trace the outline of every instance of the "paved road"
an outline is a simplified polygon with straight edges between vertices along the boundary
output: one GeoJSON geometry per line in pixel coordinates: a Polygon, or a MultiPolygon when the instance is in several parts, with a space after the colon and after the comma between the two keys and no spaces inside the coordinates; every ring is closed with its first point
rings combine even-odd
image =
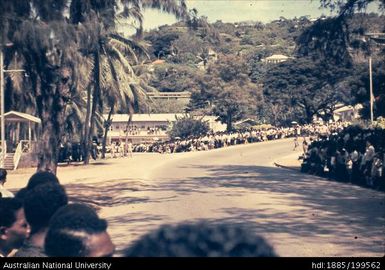
{"type": "Polygon", "coordinates": [[[215,222],[230,222],[245,226],[268,239],[280,256],[383,256],[385,244],[384,193],[345,184],[330,181],[273,166],[274,161],[287,155],[292,155],[292,140],[280,140],[202,152],[186,153],[170,155],[148,154],[138,154],[132,159],[110,160],[96,163],[87,167],[67,167],[59,169],[58,175],[73,200],[78,200],[91,203],[100,209],[100,214],[109,220],[109,230],[119,251],[144,233],[162,224],[209,219],[215,222]]]}

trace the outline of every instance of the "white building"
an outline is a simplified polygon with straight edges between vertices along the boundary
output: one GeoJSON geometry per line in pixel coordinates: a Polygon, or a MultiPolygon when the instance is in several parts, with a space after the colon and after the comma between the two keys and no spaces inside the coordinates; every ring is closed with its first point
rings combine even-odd
{"type": "Polygon", "coordinates": [[[271,56],[263,59],[261,60],[263,63],[272,64],[284,62],[291,58],[292,57],[290,57],[283,55],[279,54],[275,54],[271,56]]]}
{"type": "Polygon", "coordinates": [[[363,107],[361,104],[358,104],[354,106],[349,105],[340,107],[339,108],[333,111],[333,117],[335,121],[341,120],[342,121],[347,121],[349,122],[359,118],[360,117],[359,112],[363,107]]]}
{"type": "MultiPolygon", "coordinates": [[[[336,121],[351,122],[355,120],[360,118],[360,111],[363,107],[362,104],[356,104],[355,106],[349,105],[345,105],[341,103],[335,105],[335,108],[332,113],[333,116],[333,121],[336,121]]],[[[313,117],[313,122],[317,123],[321,123],[323,122],[322,118],[318,117],[315,114],[313,117]]],[[[321,115],[324,115],[324,112],[320,112],[321,115]]]]}
{"type": "MultiPolygon", "coordinates": [[[[166,113],[164,114],[134,114],[128,129],[128,139],[135,143],[161,141],[165,141],[169,139],[167,132],[172,126],[172,125],[176,120],[185,116],[187,114],[181,113],[166,113]]],[[[114,114],[111,119],[112,121],[108,135],[108,142],[124,141],[126,137],[126,132],[127,122],[129,118],[129,114],[114,114]]],[[[216,117],[214,116],[205,116],[201,119],[207,122],[211,130],[216,131],[224,131],[227,127],[219,122],[215,121],[216,117]]],[[[106,121],[108,114],[102,115],[106,121]]]]}

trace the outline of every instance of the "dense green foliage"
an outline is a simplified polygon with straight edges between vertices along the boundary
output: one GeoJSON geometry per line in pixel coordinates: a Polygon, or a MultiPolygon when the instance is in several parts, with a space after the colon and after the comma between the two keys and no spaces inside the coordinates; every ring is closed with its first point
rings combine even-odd
{"type": "Polygon", "coordinates": [[[171,138],[175,139],[176,138],[180,138],[184,139],[193,136],[199,136],[205,134],[209,131],[209,127],[207,123],[199,119],[195,119],[192,117],[187,115],[180,118],[173,124],[172,128],[169,133],[171,138]]]}
{"type": "MultiPolygon", "coordinates": [[[[162,27],[158,30],[145,34],[148,40],[158,42],[163,40],[163,35],[173,37],[160,57],[166,61],[165,64],[155,67],[150,83],[161,91],[190,91],[193,95],[187,111],[202,114],[216,114],[222,122],[231,126],[231,122],[247,116],[261,122],[267,122],[275,124],[285,124],[295,121],[304,123],[312,121],[313,115],[327,120],[333,117],[331,113],[337,103],[350,104],[362,103],[364,107],[362,113],[363,117],[368,117],[369,93],[368,58],[369,52],[373,58],[373,88],[376,101],[375,116],[384,115],[383,105],[384,95],[384,75],[381,69],[385,53],[374,44],[363,41],[363,33],[384,31],[384,17],[373,13],[353,14],[348,12],[341,16],[311,20],[305,16],[289,20],[282,17],[270,23],[264,24],[259,22],[225,23],[218,21],[207,26],[202,24],[192,29],[182,23],[162,27]],[[282,54],[290,57],[287,62],[276,64],[266,64],[261,60],[274,54],[282,54]],[[227,79],[234,76],[234,71],[242,77],[227,79]],[[239,64],[238,70],[229,58],[239,64]]],[[[330,8],[333,1],[324,1],[323,3],[330,8]]],[[[340,1],[342,12],[344,1],[340,1]]],[[[155,52],[152,57],[159,57],[155,52]]]]}
{"type": "Polygon", "coordinates": [[[265,74],[264,85],[264,92],[267,104],[271,104],[271,108],[279,107],[279,111],[270,111],[274,119],[288,123],[294,119],[299,120],[303,123],[308,123],[312,121],[313,116],[317,115],[327,120],[331,119],[335,105],[339,103],[349,103],[351,99],[350,90],[343,83],[346,78],[351,73],[351,69],[337,66],[324,61],[315,61],[305,58],[294,59],[273,67],[265,74]]]}

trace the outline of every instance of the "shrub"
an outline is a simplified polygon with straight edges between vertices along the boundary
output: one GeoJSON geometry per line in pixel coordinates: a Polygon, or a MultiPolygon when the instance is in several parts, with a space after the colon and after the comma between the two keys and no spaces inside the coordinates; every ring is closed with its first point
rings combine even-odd
{"type": "Polygon", "coordinates": [[[199,119],[194,119],[193,117],[186,115],[175,122],[170,132],[169,133],[171,138],[174,139],[178,137],[182,138],[183,139],[187,138],[191,136],[199,136],[203,134],[206,134],[209,130],[209,124],[199,119]]]}

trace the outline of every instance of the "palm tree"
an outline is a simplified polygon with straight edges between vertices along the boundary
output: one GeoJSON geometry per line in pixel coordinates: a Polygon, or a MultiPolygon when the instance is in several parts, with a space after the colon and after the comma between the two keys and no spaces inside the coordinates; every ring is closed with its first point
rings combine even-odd
{"type": "MultiPolygon", "coordinates": [[[[38,155],[38,170],[48,170],[56,173],[60,140],[63,138],[65,124],[75,127],[81,126],[82,110],[79,95],[82,91],[88,91],[87,104],[90,111],[84,125],[86,127],[84,137],[88,146],[92,128],[95,124],[97,112],[102,110],[102,99],[104,88],[102,82],[107,73],[111,73],[113,78],[120,86],[118,91],[123,91],[122,81],[112,68],[116,66],[111,59],[116,58],[124,68],[126,77],[122,77],[130,87],[123,88],[128,92],[126,96],[135,98],[133,85],[141,85],[134,80],[134,74],[126,57],[129,51],[136,53],[134,46],[126,44],[127,51],[123,53],[118,48],[117,43],[111,46],[114,39],[122,42],[114,32],[116,18],[131,16],[141,23],[143,19],[141,13],[144,7],[161,8],[165,11],[172,12],[179,16],[183,14],[184,1],[180,1],[181,5],[175,0],[154,1],[134,0],[90,0],[86,1],[74,0],[35,0],[29,1],[16,0],[12,1],[0,1],[0,16],[1,40],[4,44],[10,39],[15,45],[6,58],[8,62],[17,54],[21,57],[29,77],[31,88],[31,96],[25,95],[25,99],[30,99],[30,103],[36,106],[36,112],[42,121],[42,137],[38,155]],[[79,70],[79,59],[90,61],[91,73],[84,76],[90,79],[87,84],[79,84],[79,77],[84,75],[79,70]],[[82,27],[95,15],[99,24],[95,25],[87,39],[83,39],[82,27]],[[90,40],[97,40],[95,46],[86,47],[90,40]],[[123,12],[116,14],[115,9],[119,4],[123,12]],[[65,18],[69,3],[70,19],[65,18]],[[102,68],[109,66],[109,70],[102,68]]],[[[140,35],[142,23],[138,29],[138,36],[140,35]]]]}
{"type": "Polygon", "coordinates": [[[58,144],[62,133],[66,104],[71,96],[71,77],[74,72],[74,68],[67,52],[74,45],[74,30],[64,19],[64,12],[67,1],[63,0],[56,1],[52,0],[42,1],[7,1],[5,11],[6,17],[2,21],[6,26],[4,30],[7,37],[14,45],[13,55],[7,55],[11,58],[17,54],[23,58],[24,68],[30,76],[31,92],[34,99],[31,103],[36,104],[36,111],[42,122],[42,138],[39,149],[38,158],[38,170],[48,170],[56,172],[56,168],[58,153],[58,144]]]}
{"type": "Polygon", "coordinates": [[[55,22],[50,24],[46,24],[26,21],[19,32],[15,36],[15,45],[24,57],[25,61],[25,68],[30,76],[32,84],[32,93],[35,98],[37,113],[42,121],[42,138],[40,142],[38,157],[38,170],[48,170],[56,173],[58,153],[58,145],[62,136],[65,119],[65,111],[67,104],[73,93],[72,82],[72,78],[75,71],[73,63],[67,48],[76,47],[76,45],[73,38],[59,41],[55,36],[62,36],[75,35],[74,29],[69,25],[62,22],[55,22]],[[50,39],[46,39],[46,32],[50,33],[50,39]]]}
{"type": "MultiPolygon", "coordinates": [[[[78,33],[76,27],[68,23],[64,17],[67,0],[57,1],[20,1],[9,1],[5,13],[13,17],[6,17],[5,24],[6,35],[14,44],[8,58],[13,59],[22,58],[24,68],[29,76],[24,80],[23,87],[27,81],[31,87],[22,90],[17,80],[13,80],[13,85],[8,88],[13,91],[11,97],[18,96],[23,101],[28,101],[22,103],[26,112],[34,112],[42,119],[42,136],[40,143],[38,157],[38,170],[48,170],[56,173],[59,144],[63,136],[67,115],[74,121],[78,122],[80,117],[74,117],[81,112],[79,104],[75,104],[77,91],[75,78],[79,63],[82,63],[81,56],[78,50],[78,33]]],[[[17,98],[11,98],[9,104],[22,108],[17,102],[17,98]]],[[[78,123],[70,126],[80,126],[78,123]]]]}
{"type": "MultiPolygon", "coordinates": [[[[89,29],[85,32],[92,36],[89,43],[84,46],[93,60],[93,93],[89,87],[87,94],[87,112],[83,140],[85,164],[89,163],[89,152],[91,140],[91,136],[95,126],[95,118],[98,110],[102,112],[103,108],[102,100],[103,92],[107,92],[111,97],[109,100],[109,114],[110,118],[117,102],[116,97],[124,95],[127,99],[127,103],[122,106],[130,113],[128,127],[133,111],[134,98],[143,95],[143,89],[140,84],[132,69],[131,64],[137,64],[137,59],[136,54],[145,52],[144,48],[137,40],[124,38],[115,32],[115,18],[132,18],[140,23],[137,32],[137,37],[141,37],[142,27],[142,17],[141,12],[143,7],[159,8],[169,12],[173,12],[177,16],[182,16],[185,8],[184,1],[181,1],[181,7],[177,5],[176,1],[124,1],[119,2],[123,5],[123,10],[120,14],[115,14],[115,5],[114,1],[107,1],[107,3],[84,1],[71,1],[71,21],[74,23],[83,23],[89,29]]],[[[107,124],[103,144],[103,155],[104,157],[107,131],[109,127],[107,124]]],[[[110,119],[107,119],[106,123],[110,123],[110,119]]]]}
{"type": "Polygon", "coordinates": [[[133,99],[133,94],[129,82],[137,80],[130,63],[128,60],[129,55],[132,59],[136,60],[136,56],[133,50],[133,44],[132,40],[121,37],[113,33],[108,33],[101,23],[101,19],[95,16],[83,24],[80,28],[83,30],[80,32],[86,36],[82,40],[88,40],[87,44],[81,44],[84,49],[85,53],[92,63],[89,83],[87,89],[87,94],[86,117],[83,136],[84,160],[86,164],[89,162],[89,152],[92,134],[95,128],[96,116],[103,113],[103,100],[106,100],[112,112],[116,104],[124,107],[129,107],[133,99]],[[120,100],[125,102],[117,102],[120,100]]]}

